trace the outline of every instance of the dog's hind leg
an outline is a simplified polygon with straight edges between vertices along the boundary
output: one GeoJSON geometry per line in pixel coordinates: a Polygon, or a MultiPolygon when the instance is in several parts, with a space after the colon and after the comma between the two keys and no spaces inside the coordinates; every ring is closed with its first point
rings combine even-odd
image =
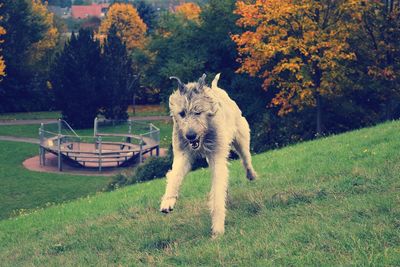
{"type": "Polygon", "coordinates": [[[250,151],[250,129],[248,124],[245,118],[241,117],[237,133],[233,142],[233,146],[236,151],[239,155],[242,161],[244,167],[246,171],[246,175],[248,180],[254,180],[257,178],[257,174],[254,169],[252,165],[252,163],[250,151]]]}
{"type": "Polygon", "coordinates": [[[214,155],[209,160],[212,171],[212,186],[210,194],[209,204],[211,212],[212,222],[212,232],[214,238],[224,233],[225,226],[226,206],[226,201],[228,182],[228,174],[229,176],[227,158],[228,152],[225,153],[214,155]]]}
{"type": "Polygon", "coordinates": [[[174,206],[178,197],[179,191],[180,186],[185,175],[190,171],[191,167],[191,163],[187,156],[181,152],[175,154],[173,163],[172,168],[166,175],[167,179],[167,184],[165,193],[161,201],[160,210],[161,212],[168,213],[174,209],[174,206]]]}

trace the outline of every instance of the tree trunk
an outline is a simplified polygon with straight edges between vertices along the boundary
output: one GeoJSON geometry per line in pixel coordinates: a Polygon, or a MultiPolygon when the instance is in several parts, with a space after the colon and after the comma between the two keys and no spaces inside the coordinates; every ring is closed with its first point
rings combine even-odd
{"type": "Polygon", "coordinates": [[[317,110],[316,119],[316,136],[318,137],[322,135],[322,109],[321,105],[322,105],[321,101],[321,97],[319,93],[317,93],[316,100],[316,106],[317,110]]]}
{"type": "Polygon", "coordinates": [[[314,62],[313,66],[314,72],[314,77],[313,77],[315,89],[316,99],[316,137],[318,137],[322,135],[322,99],[319,90],[321,85],[322,75],[322,71],[319,66],[317,62],[314,62]]]}

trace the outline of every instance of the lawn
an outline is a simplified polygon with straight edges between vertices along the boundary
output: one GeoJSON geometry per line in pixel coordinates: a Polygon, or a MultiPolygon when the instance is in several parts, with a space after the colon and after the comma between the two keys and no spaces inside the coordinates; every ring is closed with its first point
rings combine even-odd
{"type": "MultiPolygon", "coordinates": [[[[40,112],[30,112],[10,113],[6,113],[0,114],[0,120],[31,120],[38,119],[36,120],[45,119],[57,119],[61,117],[61,111],[42,111],[40,112]]],[[[152,116],[162,116],[169,115],[164,105],[137,105],[135,108],[135,112],[133,112],[133,108],[131,107],[128,108],[128,115],[133,117],[152,116]]]]}
{"type": "Polygon", "coordinates": [[[72,202],[46,208],[12,219],[0,221],[0,257],[4,266],[36,265],[43,266],[104,266],[108,265],[137,266],[283,266],[400,266],[400,152],[399,122],[390,122],[375,127],[304,143],[253,156],[255,168],[259,174],[259,181],[248,182],[238,160],[230,165],[230,184],[225,235],[213,241],[210,237],[210,219],[206,201],[210,186],[209,169],[201,169],[190,173],[184,183],[176,209],[169,215],[162,214],[157,210],[165,185],[164,179],[126,187],[110,193],[102,193],[72,202]]]}
{"type": "MultiPolygon", "coordinates": [[[[0,125],[0,135],[9,136],[21,137],[38,138],[40,125],[0,125]]],[[[160,147],[168,147],[171,143],[172,125],[171,121],[160,120],[162,121],[151,121],[156,127],[160,128],[160,147]]],[[[75,131],[80,135],[85,136],[93,136],[93,128],[88,129],[80,130],[75,131]]],[[[124,127],[114,126],[116,127],[109,127],[105,130],[108,132],[117,132],[124,127]]],[[[52,130],[57,131],[56,123],[52,130]]]]}
{"type": "Polygon", "coordinates": [[[0,114],[0,120],[29,120],[50,119],[56,119],[61,117],[61,112],[57,111],[44,111],[40,112],[30,112],[10,113],[4,113],[0,114]]]}
{"type": "Polygon", "coordinates": [[[22,166],[22,162],[27,158],[37,155],[39,146],[25,143],[7,142],[0,141],[0,219],[7,218],[25,210],[39,207],[43,207],[52,203],[58,203],[92,194],[105,188],[110,181],[111,177],[94,177],[62,174],[46,173],[28,171],[22,166]]]}

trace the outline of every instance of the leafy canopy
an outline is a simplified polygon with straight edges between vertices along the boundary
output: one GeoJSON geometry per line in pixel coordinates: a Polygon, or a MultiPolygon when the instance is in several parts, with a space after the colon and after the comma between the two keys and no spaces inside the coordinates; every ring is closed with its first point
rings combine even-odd
{"type": "MultiPolygon", "coordinates": [[[[5,76],[5,67],[6,67],[4,59],[2,55],[0,55],[0,78],[4,76],[5,76]]],[[[4,28],[0,26],[0,36],[5,34],[6,32],[4,28]]],[[[3,43],[3,40],[0,39],[0,44],[3,43]]],[[[2,21],[2,17],[0,17],[0,22],[2,21]]],[[[1,48],[0,51],[1,53],[1,48]]],[[[1,9],[1,5],[0,7],[1,9]]],[[[1,78],[0,80],[1,82],[1,78]]]]}
{"type": "Polygon", "coordinates": [[[354,59],[355,55],[349,48],[348,39],[352,28],[357,27],[355,19],[361,4],[362,0],[340,0],[336,1],[326,0],[319,1],[313,0],[257,0],[252,2],[246,1],[238,1],[236,11],[240,18],[237,22],[238,25],[247,29],[244,33],[231,36],[238,46],[241,66],[238,71],[248,73],[253,76],[259,76],[264,79],[263,88],[275,87],[278,91],[272,101],[272,106],[280,106],[280,115],[288,114],[295,107],[312,106],[316,105],[316,97],[320,95],[339,94],[339,89],[334,81],[340,62],[354,59]]]}
{"type": "Polygon", "coordinates": [[[43,4],[41,0],[32,0],[32,11],[35,16],[39,17],[42,22],[46,27],[46,31],[43,33],[43,37],[37,42],[32,44],[31,60],[38,61],[42,59],[45,55],[47,51],[50,51],[56,47],[58,39],[58,31],[54,24],[54,17],[53,13],[49,12],[47,8],[47,3],[43,4]]]}
{"type": "Polygon", "coordinates": [[[190,2],[189,3],[185,3],[178,5],[175,9],[176,13],[180,14],[181,15],[185,18],[189,20],[194,20],[192,21],[200,22],[200,18],[201,8],[197,4],[190,2]]]}
{"type": "Polygon", "coordinates": [[[109,9],[107,13],[106,17],[102,22],[100,26],[99,32],[101,36],[107,36],[111,27],[113,26],[117,29],[117,34],[125,44],[128,50],[132,50],[134,48],[143,48],[146,42],[146,36],[147,26],[140,17],[137,10],[134,6],[130,4],[120,3],[114,3],[109,9]]]}

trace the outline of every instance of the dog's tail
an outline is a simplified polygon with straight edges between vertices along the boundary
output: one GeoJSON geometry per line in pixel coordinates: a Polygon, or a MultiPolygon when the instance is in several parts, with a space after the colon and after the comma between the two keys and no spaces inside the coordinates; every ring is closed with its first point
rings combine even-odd
{"type": "Polygon", "coordinates": [[[220,76],[221,73],[218,73],[215,77],[213,81],[212,80],[211,88],[217,88],[217,86],[220,76]]]}

